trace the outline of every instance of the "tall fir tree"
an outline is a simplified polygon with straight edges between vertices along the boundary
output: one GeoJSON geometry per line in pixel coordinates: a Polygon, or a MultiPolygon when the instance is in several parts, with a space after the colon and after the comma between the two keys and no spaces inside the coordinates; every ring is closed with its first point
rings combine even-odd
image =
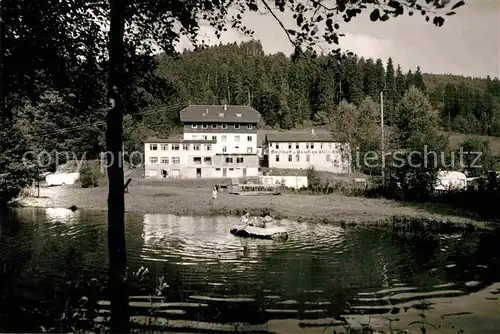
{"type": "Polygon", "coordinates": [[[413,85],[420,90],[424,92],[425,92],[426,89],[422,73],[420,67],[417,67],[417,68],[413,76],[413,85]]]}

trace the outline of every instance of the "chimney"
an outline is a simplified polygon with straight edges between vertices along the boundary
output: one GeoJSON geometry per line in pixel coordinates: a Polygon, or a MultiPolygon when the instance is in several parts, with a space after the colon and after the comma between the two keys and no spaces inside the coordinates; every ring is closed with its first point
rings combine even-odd
{"type": "Polygon", "coordinates": [[[227,104],[224,104],[224,111],[227,111],[227,104]]]}
{"type": "Polygon", "coordinates": [[[206,109],[206,113],[208,116],[208,113],[209,109],[207,107],[206,109]]]}
{"type": "Polygon", "coordinates": [[[314,135],[315,134],[314,129],[311,129],[311,135],[314,135]]]}

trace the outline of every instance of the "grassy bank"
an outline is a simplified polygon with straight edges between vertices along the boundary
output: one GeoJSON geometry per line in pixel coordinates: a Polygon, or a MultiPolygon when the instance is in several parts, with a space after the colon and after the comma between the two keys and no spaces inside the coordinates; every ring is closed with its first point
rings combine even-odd
{"type": "MultiPolygon", "coordinates": [[[[301,221],[346,224],[385,224],[396,221],[401,225],[410,225],[409,219],[418,220],[427,226],[472,226],[482,228],[489,227],[488,223],[469,217],[428,211],[421,207],[406,205],[390,200],[353,197],[338,194],[320,195],[296,194],[289,193],[278,196],[242,196],[232,195],[226,192],[221,192],[215,202],[212,199],[210,188],[190,188],[171,185],[168,181],[151,185],[147,185],[132,181],[129,190],[125,197],[126,211],[131,212],[165,213],[179,215],[241,215],[244,210],[249,210],[252,215],[259,215],[265,210],[269,211],[277,218],[301,221]]],[[[100,187],[87,189],[70,187],[52,187],[40,189],[40,198],[30,196],[22,198],[17,202],[22,206],[35,207],[60,207],[67,208],[74,206],[82,209],[99,210],[107,210],[107,187],[100,187]]]]}

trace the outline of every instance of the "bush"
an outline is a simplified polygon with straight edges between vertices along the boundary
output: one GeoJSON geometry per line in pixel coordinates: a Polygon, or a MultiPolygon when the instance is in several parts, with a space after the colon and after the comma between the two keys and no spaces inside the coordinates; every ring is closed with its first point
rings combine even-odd
{"type": "Polygon", "coordinates": [[[312,191],[317,191],[322,185],[321,179],[319,173],[313,168],[315,167],[310,167],[312,168],[307,169],[306,173],[308,184],[308,188],[314,190],[312,191]]]}
{"type": "Polygon", "coordinates": [[[99,169],[95,165],[94,167],[89,164],[86,161],[81,168],[80,173],[80,179],[81,187],[84,188],[97,187],[99,184],[99,180],[101,176],[99,169]]]}

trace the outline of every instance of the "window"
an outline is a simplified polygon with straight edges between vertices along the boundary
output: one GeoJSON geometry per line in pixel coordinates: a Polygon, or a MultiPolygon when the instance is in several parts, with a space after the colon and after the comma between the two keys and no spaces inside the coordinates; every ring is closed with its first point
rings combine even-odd
{"type": "Polygon", "coordinates": [[[247,130],[248,128],[249,130],[253,128],[254,127],[250,124],[248,124],[247,126],[247,130]]]}
{"type": "Polygon", "coordinates": [[[234,129],[239,129],[240,127],[240,125],[238,124],[234,124],[234,129]]]}
{"type": "Polygon", "coordinates": [[[157,144],[150,144],[150,150],[152,150],[156,151],[157,149],[157,144]]]}
{"type": "Polygon", "coordinates": [[[212,161],[211,157],[204,157],[204,163],[207,165],[212,165],[212,161]]]}
{"type": "Polygon", "coordinates": [[[197,128],[197,124],[191,124],[191,126],[194,130],[195,129],[197,128]]]}
{"type": "Polygon", "coordinates": [[[222,142],[226,142],[227,140],[227,136],[223,135],[222,137],[221,135],[221,140],[222,142]]]}
{"type": "Polygon", "coordinates": [[[311,143],[311,149],[314,149],[314,143],[311,143]]]}
{"type": "Polygon", "coordinates": [[[221,127],[223,129],[227,129],[227,124],[222,124],[221,127]]]}
{"type": "Polygon", "coordinates": [[[275,161],[278,162],[279,162],[279,155],[276,155],[275,157],[275,161]]]}
{"type": "Polygon", "coordinates": [[[188,151],[190,148],[190,144],[183,144],[183,150],[184,150],[188,151]]]}
{"type": "Polygon", "coordinates": [[[158,162],[158,158],[156,157],[150,157],[149,159],[150,163],[155,164],[158,162]]]}
{"type": "Polygon", "coordinates": [[[233,163],[233,158],[231,157],[226,157],[225,161],[227,162],[225,163],[233,163]]]}
{"type": "Polygon", "coordinates": [[[168,150],[168,146],[170,145],[167,144],[162,144],[161,148],[162,148],[163,151],[167,151],[168,150]]]}
{"type": "Polygon", "coordinates": [[[224,153],[228,152],[227,151],[227,147],[225,146],[223,146],[222,151],[224,153]]]}
{"type": "Polygon", "coordinates": [[[196,164],[201,164],[201,157],[194,157],[193,159],[193,163],[196,164]]]}
{"type": "Polygon", "coordinates": [[[250,147],[247,148],[247,153],[251,154],[252,152],[252,148],[250,147]]]}
{"type": "Polygon", "coordinates": [[[234,168],[229,168],[229,171],[234,171],[234,168]]]}
{"type": "Polygon", "coordinates": [[[290,142],[288,145],[288,149],[291,149],[292,148],[292,144],[290,142]]]}
{"type": "Polygon", "coordinates": [[[296,143],[295,147],[297,148],[295,149],[299,149],[299,143],[296,143]]]}
{"type": "Polygon", "coordinates": [[[180,158],[178,157],[172,157],[172,163],[175,164],[179,164],[180,162],[180,158]]]}
{"type": "Polygon", "coordinates": [[[288,157],[288,161],[291,162],[292,162],[292,155],[289,155],[288,157]]]}
{"type": "Polygon", "coordinates": [[[224,117],[224,113],[219,113],[219,117],[224,117]]]}
{"type": "Polygon", "coordinates": [[[235,150],[238,150],[239,148],[239,146],[235,146],[235,150]]]}
{"type": "Polygon", "coordinates": [[[202,124],[202,129],[207,129],[208,128],[208,124],[202,124]]]}
{"type": "Polygon", "coordinates": [[[219,171],[220,171],[220,168],[217,168],[214,170],[219,171]]]}
{"type": "Polygon", "coordinates": [[[330,155],[326,155],[326,161],[330,161],[330,155]]]}
{"type": "Polygon", "coordinates": [[[217,124],[212,124],[211,128],[212,126],[212,129],[217,129],[218,128],[217,124]]]}
{"type": "Polygon", "coordinates": [[[238,135],[236,136],[235,137],[235,142],[240,142],[240,136],[238,135]]]}
{"type": "Polygon", "coordinates": [[[216,141],[217,140],[217,136],[212,136],[212,140],[216,141]]]}
{"type": "Polygon", "coordinates": [[[323,149],[323,143],[320,143],[320,149],[323,149]]]}
{"type": "Polygon", "coordinates": [[[169,158],[167,157],[161,157],[160,160],[161,163],[164,164],[168,164],[169,162],[169,158]]]}
{"type": "Polygon", "coordinates": [[[172,144],[172,150],[177,150],[178,152],[179,148],[179,144],[172,144]]]}
{"type": "Polygon", "coordinates": [[[205,140],[208,140],[208,136],[203,136],[204,141],[205,140]]]}
{"type": "Polygon", "coordinates": [[[237,161],[235,162],[239,163],[243,163],[243,157],[237,157],[237,161]]]}
{"type": "Polygon", "coordinates": [[[296,157],[296,162],[299,162],[300,160],[300,155],[297,154],[296,157]]]}
{"type": "Polygon", "coordinates": [[[252,136],[247,136],[247,141],[250,141],[248,142],[252,141],[252,136]]]}
{"type": "Polygon", "coordinates": [[[193,148],[195,151],[200,151],[200,149],[201,145],[199,144],[195,144],[194,143],[193,148]]]}
{"type": "Polygon", "coordinates": [[[275,146],[277,150],[278,148],[279,150],[279,144],[277,142],[275,146]]]}
{"type": "Polygon", "coordinates": [[[205,146],[205,150],[207,151],[211,151],[211,145],[210,144],[206,144],[205,146]]]}
{"type": "Polygon", "coordinates": [[[308,155],[306,155],[306,162],[310,162],[310,156],[308,155]]]}
{"type": "Polygon", "coordinates": [[[306,143],[306,149],[309,149],[309,143],[306,143]]]}

